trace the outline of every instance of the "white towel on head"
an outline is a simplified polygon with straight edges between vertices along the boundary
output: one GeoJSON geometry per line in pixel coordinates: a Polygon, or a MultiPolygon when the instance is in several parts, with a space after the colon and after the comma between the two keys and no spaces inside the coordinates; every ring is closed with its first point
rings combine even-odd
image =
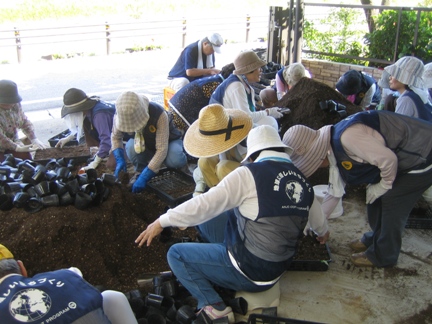
{"type": "MultiPolygon", "coordinates": [[[[198,43],[198,58],[197,67],[198,69],[202,69],[204,68],[203,61],[202,45],[202,41],[201,39],[198,43]]],[[[214,68],[213,55],[206,55],[206,68],[214,68]]]]}

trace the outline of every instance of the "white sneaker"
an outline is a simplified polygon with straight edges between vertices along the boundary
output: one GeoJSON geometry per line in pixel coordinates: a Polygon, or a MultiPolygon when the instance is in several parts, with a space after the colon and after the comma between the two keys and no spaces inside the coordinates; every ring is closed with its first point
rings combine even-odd
{"type": "Polygon", "coordinates": [[[199,312],[204,311],[211,320],[227,317],[230,324],[235,323],[235,319],[234,314],[231,307],[227,307],[223,310],[222,311],[216,310],[213,306],[209,305],[201,309],[199,312]]]}

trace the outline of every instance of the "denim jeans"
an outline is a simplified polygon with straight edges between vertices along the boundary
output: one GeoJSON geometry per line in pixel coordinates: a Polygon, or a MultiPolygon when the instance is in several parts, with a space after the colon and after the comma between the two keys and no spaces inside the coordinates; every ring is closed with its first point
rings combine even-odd
{"type": "MultiPolygon", "coordinates": [[[[184,152],[183,147],[183,141],[180,139],[169,142],[167,155],[164,161],[165,165],[170,168],[180,168],[187,164],[187,158],[184,152]]],[[[154,156],[155,152],[150,150],[147,147],[144,152],[137,154],[134,148],[134,138],[129,139],[125,146],[125,149],[127,156],[134,166],[136,172],[141,172],[147,166],[149,162],[154,156]]]]}
{"type": "Polygon", "coordinates": [[[375,266],[382,267],[392,266],[396,264],[400,253],[402,242],[402,234],[405,228],[405,224],[414,205],[422,195],[424,191],[432,185],[432,170],[419,174],[404,174],[397,176],[393,184],[393,188],[373,203],[367,205],[368,219],[372,231],[364,234],[361,241],[368,247],[365,253],[367,257],[375,266]]]}
{"type": "Polygon", "coordinates": [[[229,258],[226,247],[223,243],[177,243],[170,248],[167,254],[168,263],[171,269],[181,283],[198,302],[198,309],[217,303],[223,303],[222,299],[213,287],[213,284],[238,291],[260,292],[270,289],[272,285],[262,286],[258,286],[250,281],[234,268],[229,258]]]}

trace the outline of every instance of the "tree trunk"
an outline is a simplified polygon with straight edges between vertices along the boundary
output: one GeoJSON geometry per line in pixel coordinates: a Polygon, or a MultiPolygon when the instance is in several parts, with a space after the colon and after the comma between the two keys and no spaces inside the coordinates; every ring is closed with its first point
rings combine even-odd
{"type": "MultiPolygon", "coordinates": [[[[365,14],[367,23],[368,25],[369,33],[372,33],[375,29],[375,25],[373,17],[373,13],[371,9],[364,9],[365,14]]],[[[372,0],[361,0],[361,4],[364,5],[372,5],[372,0]]],[[[382,0],[383,2],[389,0],[382,0]]]]}

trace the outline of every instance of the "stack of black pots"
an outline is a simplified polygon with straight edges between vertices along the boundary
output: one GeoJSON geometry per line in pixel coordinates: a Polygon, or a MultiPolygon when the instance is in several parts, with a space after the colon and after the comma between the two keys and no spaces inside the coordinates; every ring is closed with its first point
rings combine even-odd
{"type": "Polygon", "coordinates": [[[73,205],[79,209],[85,209],[91,206],[98,206],[108,198],[110,191],[107,186],[115,184],[115,179],[113,175],[109,174],[105,174],[98,178],[96,169],[89,169],[83,174],[75,175],[70,171],[75,168],[73,159],[67,160],[63,158],[50,160],[46,165],[39,164],[30,160],[24,160],[16,158],[12,154],[7,154],[4,161],[0,164],[0,210],[5,211],[15,208],[21,208],[30,213],[34,213],[39,211],[45,207],[73,205]]]}
{"type": "MultiPolygon", "coordinates": [[[[213,320],[208,317],[205,312],[196,313],[197,302],[170,271],[166,271],[143,279],[140,281],[148,281],[151,285],[151,291],[144,297],[140,290],[133,290],[125,294],[137,319],[139,324],[205,324],[218,323],[220,324],[229,323],[227,317],[213,320]]],[[[247,302],[243,297],[235,298],[233,292],[215,286],[216,290],[223,299],[225,303],[232,307],[233,312],[244,315],[247,313],[247,302]]]]}

